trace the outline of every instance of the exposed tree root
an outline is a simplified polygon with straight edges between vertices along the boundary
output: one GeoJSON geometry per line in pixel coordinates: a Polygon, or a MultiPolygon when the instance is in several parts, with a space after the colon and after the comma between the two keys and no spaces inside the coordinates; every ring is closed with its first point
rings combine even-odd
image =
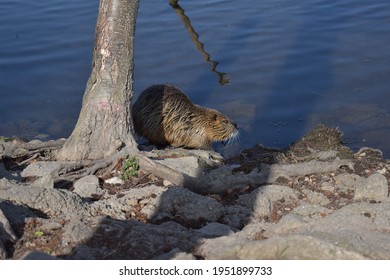
{"type": "Polygon", "coordinates": [[[61,166],[56,175],[56,180],[61,180],[74,181],[82,177],[89,175],[94,175],[99,172],[103,174],[111,171],[118,161],[126,155],[125,151],[122,150],[106,158],[97,160],[87,160],[76,162],[62,162],[61,166]]]}
{"type": "Polygon", "coordinates": [[[49,160],[54,158],[54,153],[62,147],[65,141],[64,139],[55,140],[51,140],[46,142],[37,141],[25,142],[19,139],[10,139],[10,141],[4,142],[0,142],[0,159],[5,157],[14,158],[12,159],[20,158],[24,158],[25,163],[21,162],[22,165],[40,156],[45,158],[49,160]]]}
{"type": "MultiPolygon", "coordinates": [[[[142,152],[137,149],[127,149],[125,148],[106,158],[94,160],[84,160],[75,162],[67,161],[60,161],[60,166],[51,174],[55,181],[74,181],[85,176],[90,175],[98,174],[103,177],[109,175],[123,158],[127,156],[139,158],[140,169],[147,173],[153,174],[158,177],[169,181],[175,185],[184,185],[189,179],[181,172],[168,167],[151,158],[166,158],[173,157],[194,156],[194,151],[178,150],[172,150],[152,152],[142,152]]],[[[7,159],[8,163],[7,165],[8,169],[21,169],[35,161],[56,161],[56,154],[62,147],[66,140],[53,140],[45,142],[27,142],[17,139],[13,139],[6,142],[0,142],[0,160],[7,159]]]]}

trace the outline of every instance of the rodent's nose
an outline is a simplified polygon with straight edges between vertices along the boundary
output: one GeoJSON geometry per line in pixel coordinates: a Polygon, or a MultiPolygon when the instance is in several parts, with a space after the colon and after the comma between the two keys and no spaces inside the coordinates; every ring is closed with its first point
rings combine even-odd
{"type": "Polygon", "coordinates": [[[234,126],[237,130],[239,127],[237,123],[234,123],[234,126]]]}

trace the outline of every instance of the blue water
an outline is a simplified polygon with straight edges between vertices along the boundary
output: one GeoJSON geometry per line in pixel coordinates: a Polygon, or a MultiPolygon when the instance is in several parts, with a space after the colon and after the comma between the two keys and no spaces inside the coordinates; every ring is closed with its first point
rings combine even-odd
{"type": "MultiPolygon", "coordinates": [[[[218,109],[233,118],[240,126],[240,141],[226,148],[227,155],[258,143],[270,146],[283,147],[302,136],[318,123],[339,127],[344,133],[344,138],[350,147],[371,146],[381,149],[390,157],[390,51],[390,2],[386,0],[340,0],[336,1],[316,0],[289,1],[285,0],[209,0],[206,5],[203,1],[180,1],[181,10],[173,9],[166,0],[141,0],[137,23],[135,53],[135,99],[144,88],[156,83],[174,83],[187,93],[193,101],[201,105],[218,109]],[[187,17],[187,26],[182,22],[187,17]]],[[[1,0],[0,6],[0,135],[50,139],[69,136],[77,120],[86,83],[90,73],[95,23],[99,1],[71,0],[30,1],[24,0],[1,0]]]]}

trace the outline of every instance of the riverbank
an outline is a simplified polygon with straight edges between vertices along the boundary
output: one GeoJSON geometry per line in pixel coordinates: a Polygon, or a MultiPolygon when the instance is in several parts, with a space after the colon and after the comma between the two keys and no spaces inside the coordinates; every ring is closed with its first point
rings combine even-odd
{"type": "Polygon", "coordinates": [[[204,152],[172,150],[162,156],[158,151],[144,152],[149,157],[168,168],[182,172],[186,180],[180,185],[137,168],[126,180],[120,178],[126,170],[121,168],[126,161],[122,160],[107,173],[84,176],[76,180],[56,181],[61,164],[41,155],[31,160],[5,157],[5,152],[13,140],[0,142],[0,223],[0,259],[40,258],[81,259],[390,259],[390,201],[389,197],[390,161],[384,158],[380,150],[366,147],[354,153],[342,144],[341,133],[336,129],[319,126],[295,143],[284,149],[269,148],[258,145],[222,162],[216,154],[204,152]]]}

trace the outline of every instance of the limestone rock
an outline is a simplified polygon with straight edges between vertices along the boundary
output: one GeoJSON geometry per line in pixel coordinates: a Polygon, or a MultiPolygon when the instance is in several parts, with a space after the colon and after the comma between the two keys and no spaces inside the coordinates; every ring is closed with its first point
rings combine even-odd
{"type": "Polygon", "coordinates": [[[160,163],[165,165],[175,170],[177,170],[192,177],[197,177],[201,171],[200,167],[198,163],[198,159],[193,156],[189,156],[187,157],[171,158],[167,158],[163,160],[160,161],[160,163]]]}
{"type": "Polygon", "coordinates": [[[207,236],[215,236],[213,237],[220,236],[229,235],[234,233],[234,232],[231,227],[228,226],[220,223],[217,223],[213,222],[212,224],[211,222],[197,231],[207,236]]]}
{"type": "Polygon", "coordinates": [[[0,260],[3,260],[7,258],[7,253],[5,247],[1,241],[0,242],[0,260]]]}
{"type": "Polygon", "coordinates": [[[8,220],[1,209],[0,210],[0,242],[4,242],[2,243],[8,242],[12,242],[16,241],[17,238],[8,220]]]}
{"type": "Polygon", "coordinates": [[[316,204],[319,205],[324,206],[330,203],[330,201],[326,196],[321,193],[309,190],[303,190],[302,192],[306,195],[306,199],[312,204],[316,204]]]}
{"type": "Polygon", "coordinates": [[[17,238],[10,225],[8,220],[5,216],[2,210],[0,208],[0,260],[2,259],[6,259],[7,257],[7,252],[5,247],[4,244],[8,242],[14,242],[18,239],[17,238]]]}
{"type": "MultiPolygon", "coordinates": [[[[20,175],[20,171],[11,171],[7,170],[7,169],[4,164],[3,161],[0,160],[0,178],[4,178],[10,180],[14,180],[21,181],[22,179],[20,175]]],[[[1,154],[0,157],[1,159],[1,154]]],[[[1,143],[0,145],[1,147],[1,143]]]]}
{"type": "Polygon", "coordinates": [[[334,185],[328,182],[323,182],[321,185],[321,190],[329,192],[334,192],[336,188],[335,187],[334,185]]]}
{"type": "Polygon", "coordinates": [[[78,194],[82,197],[91,198],[95,197],[98,195],[102,195],[104,192],[99,183],[99,179],[97,176],[93,175],[89,175],[82,178],[81,178],[74,183],[74,189],[73,191],[78,194]]]}
{"type": "Polygon", "coordinates": [[[46,174],[44,175],[33,182],[32,185],[45,188],[53,188],[54,186],[54,180],[53,176],[49,174],[46,174]]]}
{"type": "Polygon", "coordinates": [[[68,191],[59,189],[49,189],[23,184],[15,184],[9,181],[0,180],[0,199],[7,200],[26,205],[31,208],[39,210],[48,215],[58,215],[62,214],[68,216],[76,216],[80,218],[90,215],[86,206],[78,195],[68,191]]]}
{"type": "Polygon", "coordinates": [[[350,174],[346,173],[348,174],[342,174],[335,176],[335,178],[337,185],[342,187],[347,190],[352,190],[354,189],[357,182],[363,179],[363,178],[356,174],[350,174]]]}
{"type": "Polygon", "coordinates": [[[345,166],[352,170],[355,168],[351,160],[341,159],[336,158],[335,160],[329,162],[325,162],[317,160],[311,160],[311,161],[292,164],[275,164],[261,171],[268,174],[268,181],[275,182],[277,178],[281,176],[286,178],[290,177],[299,176],[303,176],[311,174],[317,174],[324,173],[333,172],[339,169],[340,167],[345,166]]]}
{"type": "Polygon", "coordinates": [[[252,215],[253,217],[258,218],[264,216],[269,215],[273,208],[274,203],[280,200],[287,201],[291,201],[298,200],[298,192],[286,186],[272,185],[267,185],[259,188],[255,190],[248,194],[241,195],[237,202],[241,205],[253,210],[252,215]]]}
{"type": "Polygon", "coordinates": [[[390,228],[390,204],[388,201],[380,203],[354,203],[344,207],[322,218],[312,219],[306,224],[293,232],[296,234],[309,235],[314,237],[331,243],[343,248],[357,252],[362,255],[375,259],[390,259],[390,240],[389,236],[390,228]]]}
{"type": "Polygon", "coordinates": [[[21,173],[22,177],[41,177],[45,175],[50,175],[57,171],[61,166],[61,162],[49,161],[37,161],[39,162],[34,162],[27,166],[21,173]]]}
{"type": "Polygon", "coordinates": [[[301,203],[299,206],[295,207],[292,211],[293,214],[296,214],[304,217],[317,218],[323,218],[323,217],[328,215],[333,212],[333,211],[327,208],[323,207],[319,205],[314,205],[307,203],[301,203]]]}
{"type": "Polygon", "coordinates": [[[235,234],[235,236],[240,237],[247,239],[256,240],[263,238],[263,234],[270,228],[274,225],[263,220],[259,220],[261,221],[255,221],[246,225],[243,229],[235,234]]]}
{"type": "Polygon", "coordinates": [[[94,229],[90,227],[90,226],[83,222],[75,219],[73,219],[68,222],[67,222],[63,228],[63,232],[64,232],[62,237],[61,242],[63,246],[68,246],[74,244],[79,244],[88,240],[92,237],[94,233],[94,229]]]}
{"type": "Polygon", "coordinates": [[[365,259],[365,257],[359,253],[336,246],[330,243],[311,236],[299,235],[290,235],[286,236],[277,236],[266,240],[256,241],[240,240],[233,237],[222,237],[211,240],[207,240],[197,251],[206,259],[237,259],[241,260],[248,259],[293,259],[297,260],[318,259],[325,259],[329,260],[334,259],[365,259]]]}
{"type": "Polygon", "coordinates": [[[157,213],[157,219],[165,217],[177,217],[185,220],[192,221],[203,220],[213,222],[211,221],[216,221],[221,217],[224,212],[224,208],[222,204],[210,197],[201,196],[186,189],[178,187],[173,187],[169,189],[161,196],[160,201],[159,209],[157,213]]]}
{"type": "Polygon", "coordinates": [[[365,199],[378,201],[382,201],[388,198],[388,183],[386,177],[380,174],[376,173],[365,179],[359,180],[355,186],[355,190],[354,199],[357,200],[365,199]]]}
{"type": "Polygon", "coordinates": [[[292,233],[305,226],[307,223],[303,217],[293,214],[287,214],[286,216],[282,217],[278,223],[273,225],[264,233],[264,237],[268,238],[276,235],[280,235],[290,233],[292,233]]]}
{"type": "MultiPolygon", "coordinates": [[[[42,224],[40,228],[43,232],[49,232],[63,228],[63,225],[60,223],[54,220],[48,219],[50,220],[45,219],[41,219],[39,220],[43,223],[42,224]]],[[[39,218],[35,219],[38,220],[39,218]]]]}
{"type": "Polygon", "coordinates": [[[249,222],[252,211],[249,207],[245,207],[240,205],[226,205],[225,208],[225,212],[223,216],[224,217],[221,217],[220,221],[228,225],[233,228],[241,229],[242,228],[249,222]]]}
{"type": "Polygon", "coordinates": [[[74,250],[73,254],[68,257],[70,259],[136,259],[150,259],[177,248],[182,252],[189,252],[201,237],[199,233],[189,230],[179,231],[175,228],[168,227],[161,225],[145,224],[131,220],[121,221],[108,218],[104,218],[96,226],[93,236],[88,240],[74,250]]]}

